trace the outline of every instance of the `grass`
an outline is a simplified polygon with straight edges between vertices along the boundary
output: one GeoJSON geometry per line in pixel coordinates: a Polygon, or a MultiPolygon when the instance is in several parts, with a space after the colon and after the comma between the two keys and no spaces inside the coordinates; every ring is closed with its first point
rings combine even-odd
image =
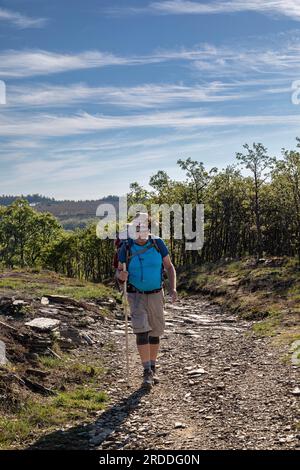
{"type": "Polygon", "coordinates": [[[47,289],[44,291],[44,295],[51,294],[64,295],[73,298],[77,300],[89,300],[101,297],[110,297],[114,296],[113,292],[108,288],[102,285],[94,284],[88,284],[84,286],[61,286],[54,289],[47,289]]]}
{"type": "MultiPolygon", "coordinates": [[[[25,448],[37,440],[43,435],[47,435],[67,427],[76,427],[80,424],[87,423],[94,419],[96,413],[104,408],[108,401],[107,395],[99,388],[99,384],[103,383],[104,374],[107,372],[98,356],[79,356],[63,353],[55,345],[53,349],[59,354],[60,358],[49,356],[39,356],[38,368],[48,372],[43,379],[43,385],[56,391],[56,395],[42,398],[40,395],[34,394],[15,383],[4,382],[0,392],[5,397],[0,403],[0,449],[20,449],[25,448]]],[[[30,269],[0,271],[0,296],[6,295],[28,299],[37,298],[51,294],[64,295],[77,300],[92,300],[100,298],[117,298],[117,294],[111,289],[103,285],[70,278],[46,270],[30,269]]],[[[11,369],[16,374],[22,376],[28,364],[21,362],[5,366],[3,376],[11,369]]],[[[99,314],[106,314],[106,309],[99,309],[99,314]]],[[[113,349],[113,343],[108,343],[106,348],[113,349]]]]}
{"type": "Polygon", "coordinates": [[[253,326],[253,330],[258,336],[269,337],[276,336],[278,333],[278,329],[280,329],[282,319],[282,315],[278,314],[259,322],[255,323],[253,326]]]}
{"type": "Polygon", "coordinates": [[[56,396],[52,398],[46,398],[43,402],[28,400],[19,412],[11,416],[0,417],[0,449],[21,448],[28,445],[46,430],[48,434],[66,425],[75,424],[79,421],[88,421],[91,416],[90,412],[100,411],[106,406],[108,399],[107,395],[101,391],[97,391],[91,388],[79,387],[73,391],[61,392],[56,396]]]}
{"type": "Polygon", "coordinates": [[[77,410],[98,410],[103,408],[103,404],[106,402],[107,398],[106,394],[103,392],[98,392],[94,390],[88,389],[80,389],[74,391],[61,393],[54,399],[54,403],[56,407],[63,408],[70,410],[76,409],[77,410]]]}
{"type": "MultiPolygon", "coordinates": [[[[6,295],[23,298],[25,301],[27,298],[38,297],[36,298],[46,297],[51,294],[65,296],[80,301],[96,301],[100,299],[114,298],[115,300],[120,301],[120,294],[109,287],[102,284],[97,284],[90,282],[69,278],[53,272],[44,270],[41,271],[29,269],[21,270],[6,270],[3,274],[2,278],[0,274],[0,295],[6,295]]],[[[30,306],[21,306],[19,309],[19,314],[24,316],[31,312],[30,306]]],[[[106,316],[110,314],[109,308],[103,307],[99,308],[99,315],[106,316]]]]}
{"type": "Polygon", "coordinates": [[[255,265],[251,259],[220,261],[216,263],[208,263],[195,267],[188,271],[179,272],[179,286],[185,295],[191,292],[207,295],[223,308],[244,319],[255,322],[253,328],[254,333],[260,336],[273,337],[277,344],[291,344],[295,328],[299,333],[300,313],[300,271],[296,258],[275,258],[270,262],[274,265],[262,264],[255,265]]]}
{"type": "Polygon", "coordinates": [[[9,408],[5,402],[0,407],[0,449],[10,449],[23,448],[35,441],[43,434],[49,434],[62,428],[87,422],[94,418],[95,412],[102,410],[107,405],[108,397],[104,391],[99,390],[99,384],[105,371],[100,361],[89,362],[63,354],[61,358],[46,356],[39,356],[39,367],[49,372],[48,380],[56,384],[50,387],[57,390],[56,395],[49,397],[41,398],[34,395],[19,396],[17,391],[13,392],[18,402],[18,406],[9,408]]]}
{"type": "Polygon", "coordinates": [[[102,284],[97,284],[85,281],[81,281],[63,276],[59,274],[44,270],[43,271],[33,270],[27,270],[17,270],[5,271],[5,277],[0,278],[0,291],[11,290],[17,291],[20,295],[25,294],[33,294],[37,296],[47,296],[48,294],[63,295],[79,300],[86,300],[95,299],[101,297],[115,297],[116,294],[114,290],[102,284]]]}
{"type": "Polygon", "coordinates": [[[107,405],[108,397],[104,391],[99,391],[99,383],[105,371],[100,361],[87,363],[63,354],[62,359],[46,356],[39,356],[40,367],[44,370],[48,371],[50,380],[55,380],[56,387],[60,388],[54,396],[42,398],[33,395],[27,395],[21,399],[15,391],[19,403],[17,407],[9,409],[4,402],[0,411],[0,449],[12,449],[23,448],[35,441],[43,434],[49,434],[60,429],[65,426],[70,426],[89,421],[94,417],[95,412],[102,410],[107,405]]]}
{"type": "Polygon", "coordinates": [[[107,371],[102,365],[101,361],[93,362],[86,363],[75,360],[71,357],[69,357],[65,354],[62,354],[62,359],[46,356],[40,356],[39,359],[40,364],[45,370],[52,371],[61,378],[62,383],[70,382],[74,381],[82,383],[82,384],[87,383],[91,384],[96,383],[96,381],[107,371]]]}
{"type": "Polygon", "coordinates": [[[41,364],[43,366],[49,369],[58,369],[61,367],[62,361],[62,360],[55,357],[49,356],[39,356],[39,361],[41,364]]]}
{"type": "Polygon", "coordinates": [[[89,284],[82,286],[75,285],[73,286],[47,286],[47,285],[22,279],[6,278],[8,279],[0,279],[0,289],[19,291],[20,294],[24,293],[33,294],[40,296],[45,296],[53,294],[56,295],[64,295],[79,300],[87,300],[102,297],[111,297],[115,295],[110,289],[105,286],[98,284],[89,284]]]}

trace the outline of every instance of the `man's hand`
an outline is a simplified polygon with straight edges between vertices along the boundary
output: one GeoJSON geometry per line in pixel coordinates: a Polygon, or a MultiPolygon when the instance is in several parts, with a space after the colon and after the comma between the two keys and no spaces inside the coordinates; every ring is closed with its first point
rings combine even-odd
{"type": "Polygon", "coordinates": [[[127,281],[128,279],[128,272],[126,271],[119,271],[118,274],[118,279],[123,282],[127,281]]]}
{"type": "Polygon", "coordinates": [[[178,297],[176,289],[176,272],[173,264],[172,263],[169,255],[168,255],[163,258],[163,264],[166,271],[167,271],[170,285],[170,290],[169,294],[171,297],[172,303],[174,303],[177,301],[178,297]]]}
{"type": "Polygon", "coordinates": [[[173,303],[175,303],[178,299],[178,295],[176,290],[172,290],[171,292],[170,290],[170,294],[172,302],[173,303]]]}

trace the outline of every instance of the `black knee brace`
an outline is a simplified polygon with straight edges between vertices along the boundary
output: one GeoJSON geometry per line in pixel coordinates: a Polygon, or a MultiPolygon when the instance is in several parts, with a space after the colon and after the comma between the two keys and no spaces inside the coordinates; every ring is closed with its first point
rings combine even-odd
{"type": "Polygon", "coordinates": [[[160,340],[160,338],[159,337],[149,336],[149,343],[152,344],[159,344],[160,340]]]}
{"type": "Polygon", "coordinates": [[[144,345],[149,344],[149,332],[144,332],[146,333],[137,333],[136,336],[136,341],[137,345],[144,345]]]}

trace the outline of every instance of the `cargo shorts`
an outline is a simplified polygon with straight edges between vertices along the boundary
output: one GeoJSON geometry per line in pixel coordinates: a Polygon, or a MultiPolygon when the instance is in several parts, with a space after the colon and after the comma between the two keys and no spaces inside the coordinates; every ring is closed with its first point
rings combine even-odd
{"type": "Polygon", "coordinates": [[[160,336],[163,334],[165,326],[164,313],[164,295],[163,290],[150,294],[145,294],[138,292],[128,293],[128,299],[131,315],[131,321],[134,334],[149,332],[151,336],[160,336]]]}

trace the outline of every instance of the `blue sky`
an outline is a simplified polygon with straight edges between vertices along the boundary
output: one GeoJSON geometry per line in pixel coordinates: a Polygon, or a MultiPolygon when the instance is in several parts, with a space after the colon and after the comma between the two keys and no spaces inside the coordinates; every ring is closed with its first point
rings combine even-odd
{"type": "Polygon", "coordinates": [[[295,148],[295,136],[300,136],[299,106],[292,103],[292,83],[300,78],[300,0],[233,1],[218,1],[84,0],[0,0],[0,79],[6,83],[7,104],[0,107],[0,194],[40,193],[58,198],[95,199],[110,194],[123,194],[128,190],[130,182],[137,181],[146,185],[150,176],[160,169],[166,170],[172,178],[184,177],[176,164],[177,158],[190,157],[204,162],[206,166],[223,168],[234,161],[236,152],[241,150],[244,142],[261,141],[267,146],[271,155],[279,155],[282,147],[295,148]]]}

